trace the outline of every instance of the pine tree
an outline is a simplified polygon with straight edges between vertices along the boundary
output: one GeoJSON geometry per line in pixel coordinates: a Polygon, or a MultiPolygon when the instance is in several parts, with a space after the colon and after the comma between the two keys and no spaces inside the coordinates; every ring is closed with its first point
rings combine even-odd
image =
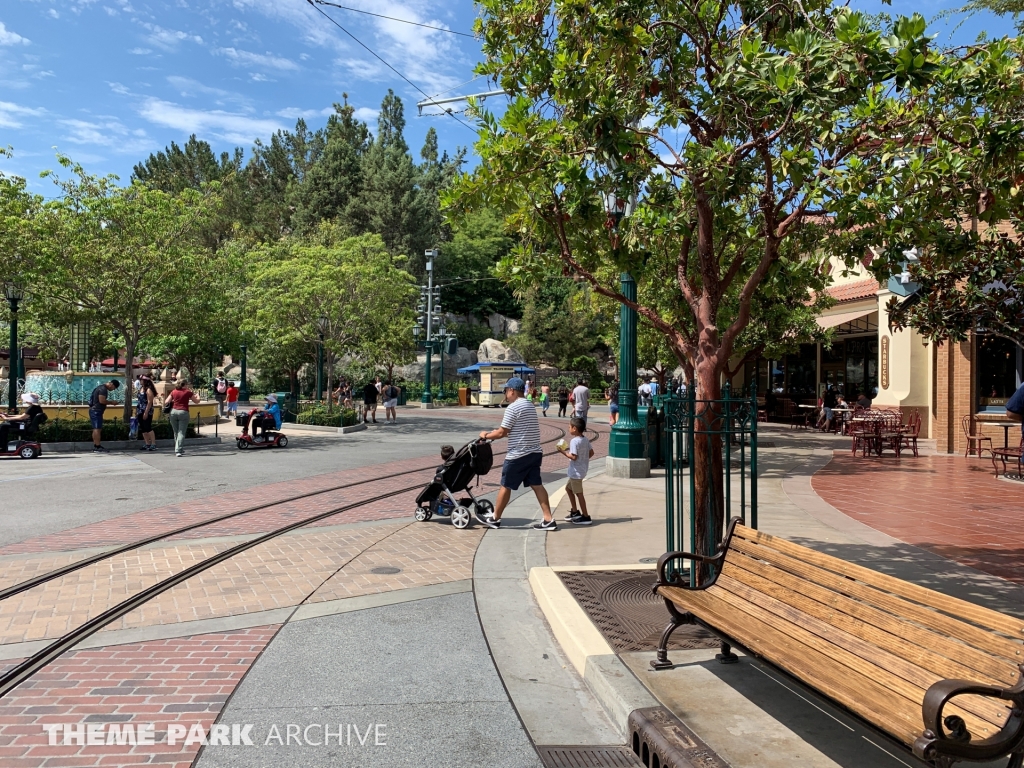
{"type": "Polygon", "coordinates": [[[295,204],[294,225],[298,231],[310,231],[324,220],[334,220],[352,233],[366,231],[367,224],[358,220],[357,202],[363,183],[362,156],[366,153],[369,142],[369,132],[366,125],[354,117],[354,109],[347,101],[347,94],[343,94],[344,103],[334,105],[335,113],[329,118],[326,130],[326,143],[321,157],[310,168],[305,178],[297,180],[293,187],[292,198],[295,204]]]}

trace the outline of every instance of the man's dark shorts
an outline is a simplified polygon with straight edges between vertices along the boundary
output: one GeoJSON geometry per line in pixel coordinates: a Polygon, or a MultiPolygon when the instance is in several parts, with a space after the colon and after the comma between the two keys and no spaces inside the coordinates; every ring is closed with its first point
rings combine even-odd
{"type": "Polygon", "coordinates": [[[89,411],[90,420],[92,429],[102,429],[103,425],[103,413],[95,411],[91,409],[89,411]]]}
{"type": "Polygon", "coordinates": [[[542,485],[541,472],[541,467],[543,455],[541,452],[536,452],[511,460],[506,460],[503,464],[500,486],[516,491],[521,485],[530,486],[542,485]]]}

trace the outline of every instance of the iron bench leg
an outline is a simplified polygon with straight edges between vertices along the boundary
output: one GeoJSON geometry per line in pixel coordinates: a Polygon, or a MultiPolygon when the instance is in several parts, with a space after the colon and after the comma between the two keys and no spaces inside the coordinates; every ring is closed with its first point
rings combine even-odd
{"type": "Polygon", "coordinates": [[[731,645],[723,640],[720,645],[721,653],[715,655],[719,663],[726,664],[731,664],[739,662],[739,657],[731,651],[731,645]]]}
{"type": "Polygon", "coordinates": [[[666,627],[661,636],[657,650],[657,657],[649,663],[654,670],[670,669],[674,666],[667,656],[667,645],[674,630],[683,624],[695,624],[694,616],[690,613],[680,613],[671,600],[664,598],[665,605],[671,616],[670,622],[666,627]]]}

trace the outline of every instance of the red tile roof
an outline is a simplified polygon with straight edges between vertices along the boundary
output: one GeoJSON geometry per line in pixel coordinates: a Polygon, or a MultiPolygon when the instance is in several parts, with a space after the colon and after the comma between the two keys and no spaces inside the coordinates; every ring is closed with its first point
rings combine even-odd
{"type": "Polygon", "coordinates": [[[874,297],[879,289],[879,282],[873,278],[866,279],[834,286],[826,289],[827,294],[841,303],[846,302],[862,300],[874,297]]]}

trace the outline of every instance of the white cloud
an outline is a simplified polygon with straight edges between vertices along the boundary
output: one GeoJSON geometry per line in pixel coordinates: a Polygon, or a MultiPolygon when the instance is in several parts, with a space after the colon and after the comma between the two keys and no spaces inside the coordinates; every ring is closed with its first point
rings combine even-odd
{"type": "Polygon", "coordinates": [[[195,133],[199,134],[211,133],[225,140],[238,143],[248,143],[259,137],[265,137],[286,127],[275,120],[218,110],[206,111],[192,109],[156,98],[147,98],[140,109],[141,116],[156,124],[175,129],[185,134],[195,133]]]}
{"type": "Polygon", "coordinates": [[[183,97],[190,98],[200,94],[217,97],[217,103],[234,102],[247,104],[249,100],[245,95],[210,86],[188,77],[172,75],[166,78],[167,82],[183,97]]]}
{"type": "Polygon", "coordinates": [[[23,124],[19,118],[38,116],[45,114],[45,110],[40,108],[32,108],[26,107],[10,102],[0,101],[0,127],[13,128],[20,128],[23,124]]]}
{"type": "Polygon", "coordinates": [[[277,82],[272,80],[266,76],[260,73],[250,73],[250,79],[254,82],[277,82]]]}
{"type": "Polygon", "coordinates": [[[48,15],[52,18],[57,19],[61,18],[59,12],[55,9],[52,8],[48,10],[48,15]]]}
{"type": "Polygon", "coordinates": [[[152,53],[152,49],[137,47],[128,51],[129,54],[138,55],[146,55],[152,53]]]}
{"type": "Polygon", "coordinates": [[[269,53],[259,54],[229,47],[217,49],[215,52],[228,58],[235,64],[259,67],[266,69],[272,69],[293,71],[299,69],[299,65],[287,58],[275,56],[269,53]]]}
{"type": "Polygon", "coordinates": [[[12,31],[7,30],[3,22],[0,22],[0,45],[16,45],[20,44],[27,45],[31,42],[26,38],[12,31]]]}
{"type": "Polygon", "coordinates": [[[125,95],[130,94],[130,90],[122,84],[117,82],[109,82],[108,84],[112,91],[118,94],[125,95]]]}
{"type": "Polygon", "coordinates": [[[275,114],[280,117],[289,119],[310,118],[321,116],[328,116],[334,113],[333,107],[328,107],[321,109],[311,109],[287,108],[277,111],[275,114]]]}
{"type": "Polygon", "coordinates": [[[202,37],[196,35],[192,35],[183,31],[166,29],[154,24],[147,22],[141,22],[141,26],[151,32],[146,36],[146,40],[155,46],[167,50],[175,50],[180,43],[190,41],[199,44],[203,43],[202,37]]]}
{"type": "Polygon", "coordinates": [[[114,117],[100,117],[93,120],[68,119],[58,120],[59,124],[68,129],[69,133],[64,140],[81,145],[96,145],[114,148],[118,152],[135,153],[147,148],[153,143],[147,138],[146,131],[139,129],[130,129],[114,117]]]}
{"type": "Polygon", "coordinates": [[[354,117],[358,120],[369,123],[372,123],[376,121],[379,115],[379,110],[366,107],[360,107],[354,111],[354,117]]]}

